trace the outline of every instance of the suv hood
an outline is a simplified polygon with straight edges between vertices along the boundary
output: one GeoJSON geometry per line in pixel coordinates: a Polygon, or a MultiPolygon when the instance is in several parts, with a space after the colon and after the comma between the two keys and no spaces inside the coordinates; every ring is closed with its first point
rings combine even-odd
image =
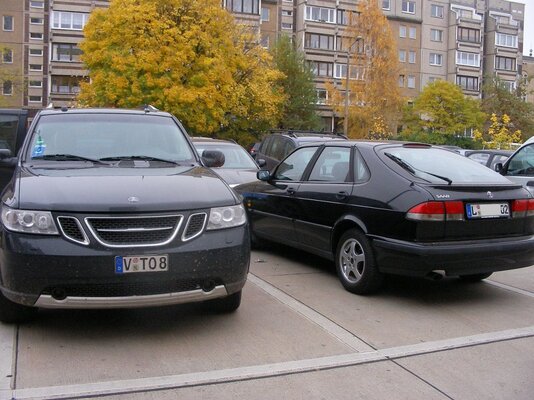
{"type": "Polygon", "coordinates": [[[7,202],[9,206],[26,209],[79,212],[149,212],[190,210],[237,204],[239,203],[232,191],[218,176],[206,168],[197,166],[193,167],[161,168],[103,168],[53,169],[21,168],[18,175],[19,179],[12,181],[15,185],[12,192],[16,197],[7,202]]]}

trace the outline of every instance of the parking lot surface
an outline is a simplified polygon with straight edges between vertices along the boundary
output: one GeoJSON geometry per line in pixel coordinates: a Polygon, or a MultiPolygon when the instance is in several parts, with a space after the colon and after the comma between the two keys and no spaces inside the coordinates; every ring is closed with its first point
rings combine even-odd
{"type": "Polygon", "coordinates": [[[0,399],[71,398],[150,399],[229,399],[238,398],[261,399],[283,398],[296,399],[531,399],[534,390],[534,267],[498,273],[481,283],[469,284],[451,277],[436,281],[388,276],[384,289],[373,296],[357,296],[343,290],[336,276],[332,263],[307,254],[277,246],[252,253],[249,278],[244,290],[242,305],[235,314],[219,315],[198,304],[156,309],[99,311],[41,311],[34,322],[18,326],[0,325],[0,399]]]}

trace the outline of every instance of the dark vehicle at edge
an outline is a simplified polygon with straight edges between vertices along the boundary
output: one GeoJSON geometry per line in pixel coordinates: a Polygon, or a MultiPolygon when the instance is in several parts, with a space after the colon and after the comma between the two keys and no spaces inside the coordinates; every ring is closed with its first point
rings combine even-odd
{"type": "Polygon", "coordinates": [[[37,308],[115,308],[169,305],[195,301],[209,301],[215,310],[232,311],[238,308],[249,265],[249,232],[245,211],[239,198],[220,178],[204,165],[216,167],[219,152],[212,153],[214,162],[210,165],[199,158],[180,122],[168,113],[130,110],[104,109],[65,110],[41,110],[30,126],[12,179],[3,192],[0,255],[0,320],[6,322],[21,321],[32,315],[37,308]]]}
{"type": "Polygon", "coordinates": [[[455,153],[427,145],[417,144],[354,142],[339,142],[299,147],[272,171],[259,171],[258,176],[261,182],[239,186],[235,189],[243,195],[251,226],[253,244],[259,244],[266,239],[301,249],[335,261],[338,275],[345,289],[360,294],[371,293],[380,287],[384,273],[418,276],[432,275],[439,271],[471,281],[481,280],[489,276],[492,272],[529,266],[534,263],[534,201],[526,190],[485,167],[455,153]]]}

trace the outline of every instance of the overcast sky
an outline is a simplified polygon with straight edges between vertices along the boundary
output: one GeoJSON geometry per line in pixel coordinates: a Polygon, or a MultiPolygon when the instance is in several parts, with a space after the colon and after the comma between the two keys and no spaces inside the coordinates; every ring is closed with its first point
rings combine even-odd
{"type": "Polygon", "coordinates": [[[529,49],[534,49],[534,0],[513,0],[526,5],[525,9],[524,24],[524,43],[523,54],[529,55],[529,49]]]}

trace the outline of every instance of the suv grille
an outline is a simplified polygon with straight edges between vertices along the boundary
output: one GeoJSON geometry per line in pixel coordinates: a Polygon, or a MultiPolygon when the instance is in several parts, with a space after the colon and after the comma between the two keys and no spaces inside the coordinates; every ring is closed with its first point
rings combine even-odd
{"type": "Polygon", "coordinates": [[[70,240],[78,243],[85,244],[89,243],[88,239],[83,231],[81,226],[78,220],[74,217],[67,217],[61,216],[63,217],[58,217],[58,221],[62,232],[65,237],[70,240]]]}
{"type": "Polygon", "coordinates": [[[198,213],[196,214],[192,214],[189,218],[185,229],[182,238],[183,241],[187,241],[194,238],[201,234],[204,228],[205,223],[207,215],[206,213],[198,213]]]}
{"type": "Polygon", "coordinates": [[[86,222],[97,240],[102,244],[111,247],[152,246],[163,245],[169,243],[174,238],[180,227],[183,217],[180,215],[167,215],[163,216],[155,216],[145,217],[141,216],[131,217],[109,217],[105,218],[93,217],[86,218],[86,222]]]}

